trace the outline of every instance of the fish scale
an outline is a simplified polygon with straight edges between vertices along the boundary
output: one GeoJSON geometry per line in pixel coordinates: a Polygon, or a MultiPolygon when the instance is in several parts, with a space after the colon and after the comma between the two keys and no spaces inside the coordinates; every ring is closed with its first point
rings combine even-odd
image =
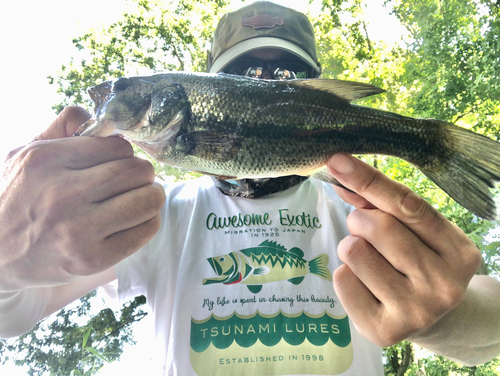
{"type": "MultiPolygon", "coordinates": [[[[218,101],[213,102],[213,107],[235,109],[226,111],[226,118],[221,122],[214,115],[204,117],[193,108],[192,115],[197,128],[215,130],[219,132],[234,132],[234,124],[242,123],[240,134],[246,143],[230,162],[215,163],[211,169],[224,172],[220,175],[244,177],[262,177],[277,176],[315,169],[324,165],[327,158],[336,152],[373,153],[384,149],[384,154],[397,155],[413,163],[428,163],[421,158],[429,158],[429,154],[425,148],[430,140],[437,140],[430,145],[436,150],[444,149],[442,140],[438,136],[439,128],[434,136],[424,135],[424,137],[404,139],[401,134],[416,134],[415,129],[422,129],[413,125],[415,120],[387,113],[386,119],[381,120],[379,113],[370,109],[344,103],[340,101],[326,101],[317,91],[311,90],[305,93],[295,90],[272,90],[272,95],[258,95],[264,85],[253,86],[249,85],[239,86],[234,84],[222,92],[217,92],[218,101]],[[268,161],[265,154],[271,148],[275,148],[273,161],[268,161]],[[291,98],[298,95],[309,100],[304,103],[296,103],[291,98]],[[403,151],[412,151],[418,148],[424,152],[420,155],[403,151]],[[293,138],[293,131],[300,130],[299,135],[293,138]],[[247,108],[241,108],[241,103],[247,103],[247,108]],[[408,147],[401,147],[401,143],[408,143],[408,147]],[[270,175],[269,166],[276,175],[270,175]],[[266,139],[262,138],[262,133],[266,133],[266,139]],[[399,134],[395,133],[395,129],[399,130],[399,134]]],[[[187,91],[188,96],[193,98],[192,103],[205,103],[207,98],[187,91]]],[[[284,86],[279,82],[272,87],[284,86]]],[[[184,159],[180,164],[190,163],[184,159]]]]}
{"type": "Polygon", "coordinates": [[[179,72],[140,77],[120,78],[105,82],[89,89],[89,93],[96,105],[93,117],[75,133],[87,136],[106,136],[117,131],[141,148],[158,161],[225,179],[264,178],[292,175],[310,176],[335,184],[339,184],[325,166],[327,159],[338,152],[391,155],[405,160],[414,165],[460,204],[477,215],[490,220],[496,219],[495,203],[489,190],[500,180],[500,144],[488,138],[443,121],[431,119],[416,119],[385,111],[352,104],[353,100],[384,92],[373,85],[346,81],[321,79],[276,81],[262,80],[224,74],[191,74],[179,72]]]}

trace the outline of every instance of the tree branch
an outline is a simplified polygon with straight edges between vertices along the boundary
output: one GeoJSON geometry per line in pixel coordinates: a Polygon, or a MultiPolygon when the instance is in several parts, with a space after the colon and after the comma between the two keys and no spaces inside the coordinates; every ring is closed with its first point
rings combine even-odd
{"type": "Polygon", "coordinates": [[[177,59],[180,65],[180,70],[183,71],[185,70],[184,63],[179,54],[175,44],[170,45],[172,46],[173,50],[173,54],[177,59]]]}
{"type": "Polygon", "coordinates": [[[95,347],[97,350],[102,343],[104,341],[110,337],[116,335],[116,333],[120,333],[122,329],[132,324],[132,323],[141,321],[144,317],[146,317],[148,313],[144,312],[141,312],[134,316],[133,315],[133,320],[128,321],[120,325],[112,331],[101,338],[95,347]]]}
{"type": "Polygon", "coordinates": [[[461,119],[468,115],[473,113],[474,111],[474,109],[472,108],[470,109],[464,113],[457,116],[452,122],[453,124],[457,124],[455,123],[457,122],[461,119]]]}
{"type": "Polygon", "coordinates": [[[362,22],[364,31],[365,33],[366,39],[368,46],[368,51],[371,52],[372,52],[372,47],[370,39],[368,35],[368,34],[366,26],[364,19],[362,22]]]}
{"type": "Polygon", "coordinates": [[[412,359],[412,346],[410,342],[406,342],[403,350],[402,351],[401,358],[402,356],[401,362],[397,371],[396,376],[404,376],[409,367],[410,364],[412,359]]]}

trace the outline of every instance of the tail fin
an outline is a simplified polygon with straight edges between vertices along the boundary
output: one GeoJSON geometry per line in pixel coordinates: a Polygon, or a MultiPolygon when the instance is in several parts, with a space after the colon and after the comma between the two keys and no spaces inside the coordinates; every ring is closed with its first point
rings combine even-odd
{"type": "Polygon", "coordinates": [[[450,156],[446,165],[438,169],[429,169],[421,168],[422,172],[461,205],[475,214],[487,220],[496,220],[497,214],[495,203],[489,189],[494,187],[496,181],[500,181],[500,143],[478,134],[442,121],[434,120],[429,121],[438,122],[440,126],[444,126],[452,137],[450,156]]]}
{"type": "Polygon", "coordinates": [[[308,262],[309,268],[310,273],[311,273],[320,277],[327,280],[332,281],[332,274],[329,270],[327,266],[329,259],[328,255],[326,254],[321,254],[308,262]]]}

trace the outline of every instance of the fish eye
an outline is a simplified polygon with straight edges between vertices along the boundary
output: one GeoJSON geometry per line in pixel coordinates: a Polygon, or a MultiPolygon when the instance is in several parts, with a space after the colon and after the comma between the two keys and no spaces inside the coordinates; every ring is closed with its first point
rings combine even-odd
{"type": "Polygon", "coordinates": [[[220,257],[219,260],[219,262],[224,262],[225,260],[225,258],[224,257],[220,257]]]}
{"type": "Polygon", "coordinates": [[[124,77],[121,77],[114,82],[113,85],[112,91],[117,92],[122,91],[127,89],[130,85],[129,79],[124,77]]]}

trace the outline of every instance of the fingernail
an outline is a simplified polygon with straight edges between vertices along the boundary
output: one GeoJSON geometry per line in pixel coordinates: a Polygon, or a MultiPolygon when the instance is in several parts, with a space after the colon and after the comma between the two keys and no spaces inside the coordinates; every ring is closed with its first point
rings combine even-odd
{"type": "Polygon", "coordinates": [[[333,155],[330,159],[329,158],[328,165],[329,167],[336,172],[340,174],[347,174],[351,173],[354,169],[354,164],[350,156],[346,154],[341,153],[333,155]]]}
{"type": "Polygon", "coordinates": [[[161,190],[164,194],[165,196],[165,189],[163,185],[159,182],[156,179],[153,183],[153,186],[161,190]]]}

